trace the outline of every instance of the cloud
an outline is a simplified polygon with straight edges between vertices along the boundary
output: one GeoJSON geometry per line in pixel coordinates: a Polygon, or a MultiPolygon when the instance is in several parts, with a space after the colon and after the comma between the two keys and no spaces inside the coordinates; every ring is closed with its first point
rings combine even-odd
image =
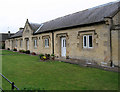
{"type": "Polygon", "coordinates": [[[54,19],[58,17],[59,17],[76,12],[92,7],[103,4],[108,2],[115,1],[113,0],[81,0],[2,0],[0,3],[0,32],[8,32],[8,26],[10,31],[14,32],[18,31],[19,27],[24,27],[25,22],[27,18],[32,22],[40,23],[54,19]]]}

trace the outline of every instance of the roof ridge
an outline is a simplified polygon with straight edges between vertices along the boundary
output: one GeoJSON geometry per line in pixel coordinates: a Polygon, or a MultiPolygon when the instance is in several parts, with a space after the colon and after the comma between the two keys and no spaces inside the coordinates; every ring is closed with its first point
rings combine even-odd
{"type": "Polygon", "coordinates": [[[95,9],[103,7],[114,4],[120,2],[120,0],[118,0],[116,1],[110,2],[105,4],[97,5],[97,6],[86,9],[79,11],[74,13],[68,14],[64,16],[59,17],[48,21],[41,23],[42,24],[46,23],[57,20],[58,19],[59,19],[70,16],[71,15],[79,13],[85,11],[95,9]]]}
{"type": "Polygon", "coordinates": [[[39,23],[28,22],[31,24],[35,24],[42,25],[39,23]]]}

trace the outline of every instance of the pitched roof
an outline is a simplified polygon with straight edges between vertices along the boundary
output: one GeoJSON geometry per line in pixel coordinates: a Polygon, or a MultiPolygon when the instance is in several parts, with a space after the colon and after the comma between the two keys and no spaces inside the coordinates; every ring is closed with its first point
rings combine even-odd
{"type": "Polygon", "coordinates": [[[24,29],[22,29],[20,30],[10,37],[11,38],[23,37],[22,36],[22,34],[24,29]]]}
{"type": "MultiPolygon", "coordinates": [[[[114,2],[102,5],[88,9],[78,12],[64,16],[50,21],[39,24],[35,23],[32,23],[28,22],[28,18],[27,21],[29,24],[29,25],[34,32],[33,34],[38,34],[44,32],[48,32],[52,30],[56,30],[58,29],[71,27],[83,25],[88,24],[100,22],[104,21],[104,18],[107,17],[113,17],[119,10],[120,12],[120,1],[116,2],[114,2]]],[[[15,35],[11,36],[11,38],[22,37],[23,30],[21,30],[17,32],[16,31],[15,35]]]]}
{"type": "MultiPolygon", "coordinates": [[[[41,24],[36,23],[32,23],[28,22],[31,28],[34,32],[39,28],[41,24]]],[[[13,38],[22,37],[22,34],[24,29],[22,28],[12,36],[9,38],[13,38]]],[[[28,20],[27,19],[27,21],[28,21],[28,20]]]]}
{"type": "Polygon", "coordinates": [[[81,25],[93,23],[104,21],[104,18],[107,17],[113,17],[116,12],[120,10],[120,1],[118,2],[114,2],[103,5],[96,7],[88,9],[75,13],[62,17],[55,19],[41,24],[43,24],[43,25],[38,32],[35,33],[38,33],[47,32],[47,31],[59,29],[64,28],[76,26],[81,25]]]}
{"type": "Polygon", "coordinates": [[[35,31],[39,28],[41,24],[35,23],[29,23],[32,30],[35,31]]]}

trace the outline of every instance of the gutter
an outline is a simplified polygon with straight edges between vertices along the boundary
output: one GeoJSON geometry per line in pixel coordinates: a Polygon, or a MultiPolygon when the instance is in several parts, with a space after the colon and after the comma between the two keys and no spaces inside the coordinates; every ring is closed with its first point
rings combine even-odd
{"type": "Polygon", "coordinates": [[[54,54],[54,32],[52,30],[52,54],[54,54]]]}
{"type": "Polygon", "coordinates": [[[112,51],[112,33],[111,33],[113,25],[113,21],[112,17],[108,19],[110,19],[110,29],[109,27],[110,39],[109,37],[110,41],[110,65],[112,68],[113,64],[112,51]]]}
{"type": "Polygon", "coordinates": [[[73,28],[82,27],[94,25],[101,23],[106,23],[104,22],[106,21],[102,20],[97,22],[87,24],[83,24],[71,26],[60,28],[55,29],[51,29],[40,32],[37,32],[33,34],[35,35],[45,33],[49,33],[53,31],[55,32],[56,31],[69,29],[73,28]]]}

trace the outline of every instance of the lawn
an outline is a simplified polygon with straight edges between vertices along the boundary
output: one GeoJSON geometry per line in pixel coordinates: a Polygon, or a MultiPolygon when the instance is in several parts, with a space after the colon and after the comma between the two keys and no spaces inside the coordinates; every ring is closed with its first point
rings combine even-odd
{"type": "MultiPolygon", "coordinates": [[[[3,53],[4,54],[2,57],[2,72],[10,81],[15,82],[15,85],[20,89],[25,89],[23,88],[31,89],[29,88],[36,89],[42,89],[44,88],[46,90],[118,90],[118,73],[107,71],[102,70],[98,69],[85,67],[81,67],[77,65],[70,64],[62,62],[55,61],[49,62],[40,62],[39,57],[37,56],[32,56],[9,51],[4,50],[3,53]],[[15,55],[12,55],[13,54],[15,55]]],[[[2,81],[2,85],[3,89],[11,89],[11,87],[7,81],[3,79],[2,81]]]]}

